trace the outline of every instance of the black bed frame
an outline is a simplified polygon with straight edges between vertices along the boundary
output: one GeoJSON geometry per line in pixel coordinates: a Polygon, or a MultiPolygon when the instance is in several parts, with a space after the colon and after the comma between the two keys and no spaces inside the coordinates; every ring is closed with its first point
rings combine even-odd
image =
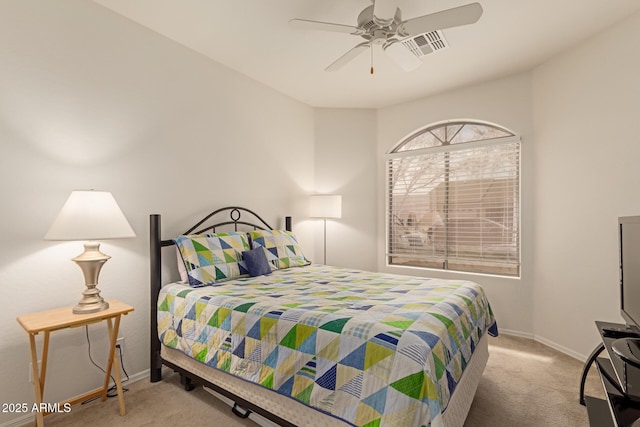
{"type": "MultiPolygon", "coordinates": [[[[233,413],[242,418],[247,418],[252,411],[281,426],[290,427],[295,427],[295,425],[213,383],[183,368],[161,358],[161,344],[157,331],[157,306],[159,294],[162,286],[162,248],[175,245],[173,240],[163,240],[161,236],[161,216],[153,213],[150,217],[150,357],[150,382],[157,382],[162,380],[162,366],[165,365],[180,374],[181,383],[187,391],[192,390],[196,384],[203,385],[234,401],[233,413]]],[[[255,229],[274,229],[254,212],[242,207],[232,206],[215,210],[187,230],[183,235],[216,232],[217,228],[224,227],[238,232],[238,226],[255,229]],[[250,219],[245,220],[243,215],[250,219]]],[[[291,217],[285,217],[285,229],[291,232],[291,217]]]]}

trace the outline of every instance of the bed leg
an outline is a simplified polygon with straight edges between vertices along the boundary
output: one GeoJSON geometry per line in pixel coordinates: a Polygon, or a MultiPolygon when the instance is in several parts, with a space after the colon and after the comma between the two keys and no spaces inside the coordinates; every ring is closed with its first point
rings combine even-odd
{"type": "Polygon", "coordinates": [[[150,382],[154,383],[162,380],[162,377],[161,368],[155,368],[150,370],[150,382]]]}
{"type": "Polygon", "coordinates": [[[163,365],[161,355],[161,344],[158,336],[157,321],[157,312],[158,300],[161,287],[161,248],[162,246],[160,233],[161,227],[161,222],[160,215],[154,214],[150,216],[150,320],[150,378],[151,382],[157,382],[162,380],[162,375],[161,370],[163,365]]]}
{"type": "Polygon", "coordinates": [[[191,379],[181,374],[180,375],[180,382],[182,386],[183,386],[185,391],[192,391],[195,387],[195,385],[193,384],[191,379]]]}

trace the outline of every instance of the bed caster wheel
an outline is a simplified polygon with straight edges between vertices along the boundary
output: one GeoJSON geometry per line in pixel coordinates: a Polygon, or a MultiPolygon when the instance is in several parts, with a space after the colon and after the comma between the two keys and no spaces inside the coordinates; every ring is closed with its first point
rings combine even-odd
{"type": "Polygon", "coordinates": [[[245,419],[249,417],[251,413],[251,411],[240,406],[236,403],[234,401],[234,405],[232,408],[232,412],[237,416],[240,418],[245,419]]]}

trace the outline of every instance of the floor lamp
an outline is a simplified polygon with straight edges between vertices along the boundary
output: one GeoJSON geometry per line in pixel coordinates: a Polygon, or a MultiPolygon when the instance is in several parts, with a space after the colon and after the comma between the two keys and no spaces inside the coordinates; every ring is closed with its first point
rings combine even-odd
{"type": "Polygon", "coordinates": [[[320,218],[324,220],[324,259],[323,263],[326,264],[326,219],[337,219],[341,218],[342,206],[342,195],[312,195],[310,201],[310,218],[320,218]]]}

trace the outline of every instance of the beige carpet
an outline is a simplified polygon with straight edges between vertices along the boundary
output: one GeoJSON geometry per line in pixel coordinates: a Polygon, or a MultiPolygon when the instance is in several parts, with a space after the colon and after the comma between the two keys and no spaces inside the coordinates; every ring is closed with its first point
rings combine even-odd
{"type": "MultiPolygon", "coordinates": [[[[507,336],[495,338],[490,338],[490,358],[470,411],[465,427],[588,426],[586,409],[577,402],[582,363],[572,358],[531,340],[507,336]]],[[[83,427],[118,426],[221,426],[228,427],[257,425],[251,421],[239,419],[231,413],[230,409],[201,388],[188,392],[182,390],[177,374],[166,375],[163,382],[152,384],[145,380],[126,386],[129,390],[125,395],[127,414],[124,418],[119,416],[117,398],[112,398],[105,402],[95,401],[88,404],[75,406],[69,414],[53,414],[45,418],[46,426],[83,427]]],[[[587,395],[603,396],[597,373],[590,373],[587,385],[587,395]]]]}
{"type": "MultiPolygon", "coordinates": [[[[490,357],[464,427],[499,427],[588,426],[587,412],[585,407],[579,404],[579,389],[583,363],[575,359],[532,340],[504,335],[489,341],[490,357]]],[[[586,386],[586,394],[595,397],[603,397],[604,393],[596,370],[594,366],[589,374],[586,386]]]]}

